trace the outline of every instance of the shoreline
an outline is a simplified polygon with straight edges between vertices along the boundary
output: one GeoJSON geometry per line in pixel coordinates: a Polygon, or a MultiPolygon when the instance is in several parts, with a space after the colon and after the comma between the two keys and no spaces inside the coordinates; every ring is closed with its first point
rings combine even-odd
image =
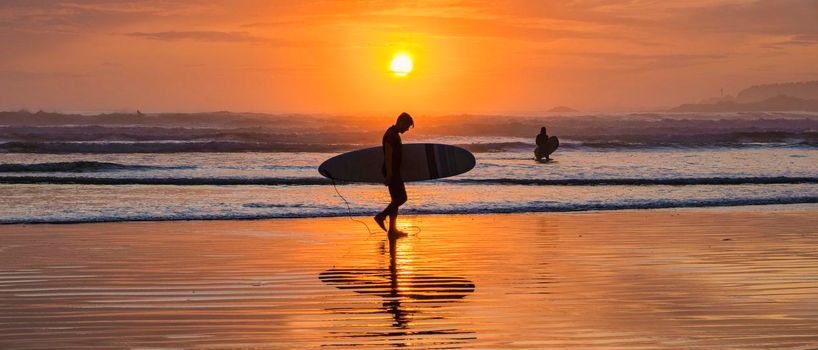
{"type": "MultiPolygon", "coordinates": [[[[475,215],[479,216],[492,215],[514,215],[519,214],[526,215],[589,213],[662,211],[719,211],[766,211],[762,209],[785,210],[818,210],[818,203],[809,202],[805,203],[747,204],[708,206],[686,206],[651,208],[598,209],[587,210],[539,211],[492,212],[480,213],[418,213],[401,214],[402,217],[465,216],[475,215]]],[[[165,219],[158,219],[100,220],[45,222],[0,222],[0,227],[8,226],[47,225],[66,225],[131,223],[160,222],[195,222],[268,221],[302,219],[342,219],[369,220],[371,216],[355,215],[328,215],[305,217],[301,216],[287,217],[266,217],[206,218],[177,219],[173,218],[165,219]]]]}

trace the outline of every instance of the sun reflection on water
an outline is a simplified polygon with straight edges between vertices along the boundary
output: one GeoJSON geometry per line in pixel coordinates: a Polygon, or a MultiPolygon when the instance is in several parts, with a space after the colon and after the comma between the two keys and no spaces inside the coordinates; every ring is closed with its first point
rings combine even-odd
{"type": "MultiPolygon", "coordinates": [[[[373,331],[351,331],[337,336],[355,338],[362,337],[383,337],[430,336],[442,336],[447,338],[444,342],[450,345],[460,343],[473,337],[469,336],[472,332],[458,329],[442,328],[438,325],[445,316],[440,310],[445,304],[458,301],[474,291],[475,285],[464,277],[437,275],[433,269],[423,269],[423,273],[416,270],[412,238],[406,239],[391,237],[382,245],[388,245],[388,250],[382,247],[381,254],[389,253],[388,266],[367,266],[330,269],[319,274],[320,280],[341,290],[350,290],[360,294],[380,297],[382,301],[381,306],[364,308],[336,309],[328,311],[342,314],[352,319],[358,316],[376,313],[389,315],[391,319],[389,326],[393,330],[373,331]],[[424,324],[419,324],[430,319],[435,321],[424,324]]],[[[412,343],[402,343],[401,346],[408,346],[412,343]]]]}

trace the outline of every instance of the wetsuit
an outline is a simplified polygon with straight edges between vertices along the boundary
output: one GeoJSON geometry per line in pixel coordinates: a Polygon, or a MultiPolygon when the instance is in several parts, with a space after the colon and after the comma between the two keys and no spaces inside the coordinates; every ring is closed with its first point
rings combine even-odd
{"type": "Polygon", "coordinates": [[[548,137],[547,133],[539,133],[536,137],[536,145],[540,147],[545,147],[547,143],[548,139],[548,137]]]}
{"type": "MultiPolygon", "coordinates": [[[[405,203],[407,199],[404,183],[400,172],[402,157],[402,142],[399,133],[394,125],[385,132],[382,141],[382,145],[384,153],[384,160],[386,157],[386,144],[391,145],[392,173],[391,181],[387,184],[391,198],[391,202],[382,213],[391,217],[396,217],[399,206],[405,203]]],[[[382,167],[382,173],[386,178],[386,164],[385,161],[382,167]]]]}

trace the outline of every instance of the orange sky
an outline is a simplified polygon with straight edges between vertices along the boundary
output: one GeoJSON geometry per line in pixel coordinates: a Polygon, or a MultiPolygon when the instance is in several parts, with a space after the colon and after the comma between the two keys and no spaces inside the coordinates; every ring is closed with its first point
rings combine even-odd
{"type": "Polygon", "coordinates": [[[724,1],[534,1],[180,1],[141,0],[122,5],[120,1],[8,1],[0,3],[0,110],[25,108],[67,111],[216,111],[355,113],[490,113],[537,112],[562,104],[586,111],[621,111],[663,108],[718,95],[720,87],[732,94],[754,83],[818,80],[818,2],[812,0],[724,1]],[[399,79],[388,72],[390,58],[400,50],[413,56],[415,71],[399,79]]]}

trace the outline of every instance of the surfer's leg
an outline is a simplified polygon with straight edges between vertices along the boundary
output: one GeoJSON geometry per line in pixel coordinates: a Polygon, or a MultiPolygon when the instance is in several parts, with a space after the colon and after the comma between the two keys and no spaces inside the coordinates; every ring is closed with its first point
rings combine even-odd
{"type": "Polygon", "coordinates": [[[382,230],[387,231],[387,230],[384,224],[385,219],[386,215],[382,212],[374,216],[374,219],[376,223],[382,230]]]}
{"type": "Polygon", "coordinates": [[[385,209],[373,217],[380,227],[385,230],[387,229],[383,226],[383,222],[386,217],[392,217],[394,212],[396,212],[398,204],[396,206],[396,196],[397,190],[394,183],[387,184],[391,200],[385,209]]]}
{"type": "Polygon", "coordinates": [[[383,218],[391,217],[393,212],[396,210],[396,198],[394,185],[389,183],[388,188],[390,196],[390,202],[384,210],[375,217],[383,218]]]}
{"type": "Polygon", "coordinates": [[[374,216],[374,219],[377,224],[382,230],[387,231],[387,229],[384,224],[384,222],[387,216],[389,216],[389,212],[391,204],[391,202],[384,210],[374,216]]]}
{"type": "Polygon", "coordinates": [[[390,218],[390,231],[395,231],[398,213],[398,209],[401,205],[405,203],[407,199],[404,183],[401,181],[396,181],[388,185],[391,198],[391,201],[388,207],[384,211],[390,218]]]}

